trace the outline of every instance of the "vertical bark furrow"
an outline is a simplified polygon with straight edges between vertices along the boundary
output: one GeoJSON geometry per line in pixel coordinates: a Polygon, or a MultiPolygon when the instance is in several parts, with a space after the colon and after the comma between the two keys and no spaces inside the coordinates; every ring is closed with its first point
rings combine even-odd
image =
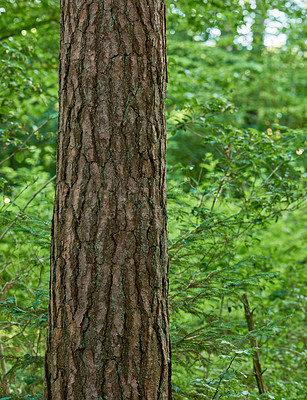
{"type": "Polygon", "coordinates": [[[166,141],[164,108],[166,81],[165,8],[164,0],[61,0],[61,35],[59,69],[59,125],[57,179],[52,238],[51,262],[51,280],[48,341],[46,359],[45,400],[121,399],[142,400],[171,399],[170,374],[170,346],[168,322],[168,287],[165,164],[166,141]]]}

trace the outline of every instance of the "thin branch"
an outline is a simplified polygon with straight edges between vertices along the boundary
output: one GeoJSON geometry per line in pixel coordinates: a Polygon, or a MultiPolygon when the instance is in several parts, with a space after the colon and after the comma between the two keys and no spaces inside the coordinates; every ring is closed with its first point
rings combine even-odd
{"type": "Polygon", "coordinates": [[[6,367],[6,366],[3,353],[3,347],[1,343],[0,344],[0,351],[1,367],[3,376],[5,376],[7,372],[6,367]]]}
{"type": "Polygon", "coordinates": [[[10,159],[17,153],[20,151],[24,150],[25,148],[26,143],[32,138],[35,133],[36,133],[43,127],[51,120],[56,118],[56,116],[54,117],[50,117],[28,136],[28,138],[24,141],[20,147],[19,147],[5,159],[1,161],[0,160],[0,165],[1,165],[10,159]]]}
{"type": "Polygon", "coordinates": [[[0,241],[2,240],[12,227],[16,222],[17,220],[22,214],[28,206],[39,193],[50,183],[54,180],[55,180],[56,176],[54,176],[48,181],[35,193],[34,194],[26,204],[16,216],[15,218],[10,224],[0,237],[0,241]]]}
{"type": "Polygon", "coordinates": [[[0,41],[2,41],[16,35],[16,34],[20,35],[22,29],[25,30],[26,30],[40,26],[46,24],[50,22],[54,22],[59,23],[59,20],[55,18],[51,18],[51,19],[40,21],[39,22],[35,21],[32,22],[24,26],[9,32],[4,35],[0,37],[0,41]]]}
{"type": "MultiPolygon", "coordinates": [[[[216,391],[212,399],[213,400],[214,400],[219,390],[221,383],[223,379],[223,374],[221,374],[216,391]]],[[[232,358],[225,372],[226,373],[227,373],[231,366],[237,355],[237,352],[232,358]]]]}

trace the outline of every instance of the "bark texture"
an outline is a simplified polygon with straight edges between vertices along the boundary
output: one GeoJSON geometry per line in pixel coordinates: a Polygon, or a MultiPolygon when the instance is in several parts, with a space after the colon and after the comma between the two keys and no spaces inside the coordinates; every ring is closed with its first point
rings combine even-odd
{"type": "Polygon", "coordinates": [[[165,0],[61,0],[61,26],[59,78],[59,123],[57,177],[52,237],[49,324],[45,370],[45,400],[64,400],[171,399],[170,372],[170,345],[168,321],[168,286],[165,166],[166,141],[164,108],[166,81],[165,0]]]}

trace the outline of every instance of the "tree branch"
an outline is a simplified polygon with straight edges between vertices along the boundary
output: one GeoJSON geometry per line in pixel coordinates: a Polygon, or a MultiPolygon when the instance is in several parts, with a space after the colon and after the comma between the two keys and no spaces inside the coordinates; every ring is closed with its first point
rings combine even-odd
{"type": "Polygon", "coordinates": [[[35,193],[34,194],[26,204],[16,216],[15,218],[10,224],[0,237],[0,241],[2,240],[12,227],[16,222],[17,220],[22,214],[35,197],[50,183],[57,177],[55,176],[54,176],[48,181],[35,193]]]}

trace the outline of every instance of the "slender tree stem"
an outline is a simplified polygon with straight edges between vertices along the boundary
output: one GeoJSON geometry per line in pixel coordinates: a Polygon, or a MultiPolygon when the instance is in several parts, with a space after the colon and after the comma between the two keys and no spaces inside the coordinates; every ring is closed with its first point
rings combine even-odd
{"type": "MultiPolygon", "coordinates": [[[[254,349],[253,354],[253,366],[256,379],[259,392],[259,394],[263,394],[267,393],[267,389],[264,380],[263,375],[263,371],[261,366],[257,339],[251,336],[250,341],[251,345],[254,349]]],[[[253,310],[251,310],[247,295],[246,293],[242,295],[242,299],[245,311],[245,315],[247,322],[249,331],[251,332],[255,330],[255,326],[253,316],[253,310]]]]}

